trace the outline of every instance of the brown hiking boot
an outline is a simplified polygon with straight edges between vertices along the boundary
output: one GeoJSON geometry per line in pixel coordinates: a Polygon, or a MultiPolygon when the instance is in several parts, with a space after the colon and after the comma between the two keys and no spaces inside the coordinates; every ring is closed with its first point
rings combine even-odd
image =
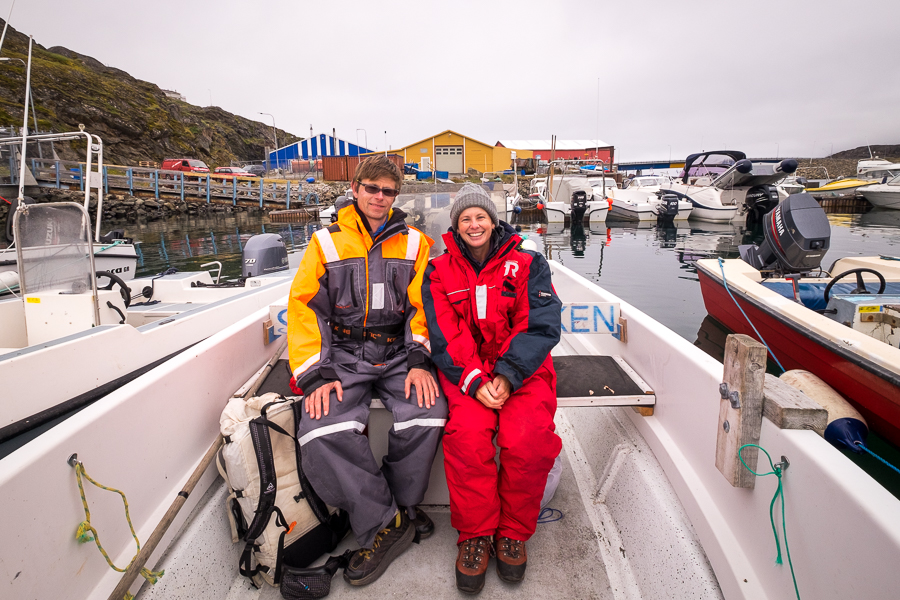
{"type": "Polygon", "coordinates": [[[405,511],[398,511],[394,520],[377,533],[371,548],[362,548],[358,550],[350,557],[348,565],[344,572],[344,579],[352,585],[359,586],[366,585],[373,582],[381,576],[392,561],[411,545],[415,534],[415,530],[405,511]]]}
{"type": "Polygon", "coordinates": [[[458,589],[466,593],[475,594],[481,591],[484,585],[488,562],[493,546],[489,536],[482,536],[468,539],[459,544],[458,556],[456,562],[456,580],[458,589]]]}
{"type": "Polygon", "coordinates": [[[524,577],[527,561],[527,556],[525,546],[525,542],[516,540],[506,537],[500,537],[496,543],[497,567],[498,576],[504,581],[510,583],[520,582],[524,577]]]}

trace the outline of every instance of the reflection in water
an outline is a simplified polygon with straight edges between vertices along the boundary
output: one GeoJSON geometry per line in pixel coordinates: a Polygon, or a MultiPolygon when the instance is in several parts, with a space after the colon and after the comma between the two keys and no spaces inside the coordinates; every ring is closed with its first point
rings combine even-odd
{"type": "MultiPolygon", "coordinates": [[[[557,261],[629,302],[691,341],[697,339],[698,328],[706,315],[694,265],[701,258],[738,258],[738,245],[761,242],[761,231],[747,229],[743,223],[721,224],[679,220],[669,225],[659,225],[655,222],[614,222],[586,224],[573,228],[560,224],[544,224],[530,216],[518,215],[517,224],[548,259],[557,261]]],[[[271,223],[262,215],[241,213],[196,217],[183,217],[143,224],[125,224],[126,234],[140,241],[138,276],[158,273],[170,267],[186,270],[200,270],[200,265],[215,260],[223,262],[225,278],[240,274],[240,252],[248,237],[263,232],[280,234],[291,252],[305,248],[311,236],[324,225],[317,222],[297,224],[271,223]]],[[[831,247],[822,265],[828,265],[839,257],[851,255],[900,254],[900,211],[874,210],[862,215],[828,215],[832,226],[831,247]]],[[[409,221],[435,241],[431,255],[436,256],[444,252],[442,236],[450,227],[450,209],[453,193],[400,195],[394,205],[409,214],[409,221]]],[[[510,220],[514,215],[506,215],[501,196],[494,198],[501,219],[510,220]]]]}

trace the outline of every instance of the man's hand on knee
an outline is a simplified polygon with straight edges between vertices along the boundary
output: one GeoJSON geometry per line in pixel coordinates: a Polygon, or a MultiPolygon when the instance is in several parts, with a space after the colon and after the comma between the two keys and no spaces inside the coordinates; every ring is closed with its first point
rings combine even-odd
{"type": "Polygon", "coordinates": [[[325,384],[315,390],[305,398],[305,409],[311,418],[319,420],[324,415],[328,416],[330,394],[333,389],[335,391],[338,401],[342,401],[343,390],[340,381],[333,381],[325,384]]]}
{"type": "Polygon", "coordinates": [[[410,396],[411,390],[411,386],[415,385],[418,405],[420,407],[430,408],[435,405],[435,400],[439,394],[438,384],[437,383],[429,370],[418,368],[411,368],[405,381],[405,391],[407,400],[410,396]]]}

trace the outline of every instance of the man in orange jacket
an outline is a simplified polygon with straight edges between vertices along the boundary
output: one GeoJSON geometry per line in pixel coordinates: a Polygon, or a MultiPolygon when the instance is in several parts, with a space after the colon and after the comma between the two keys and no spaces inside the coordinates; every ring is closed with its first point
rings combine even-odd
{"type": "Polygon", "coordinates": [[[384,156],[363,160],[353,183],[354,202],[339,209],[337,222],[313,235],[292,286],[288,309],[289,358],[297,385],[305,394],[305,412],[297,430],[304,470],[317,493],[328,504],[347,511],[360,548],[352,557],[343,577],[353,585],[365,585],[379,578],[393,559],[410,546],[418,530],[420,538],[431,534],[435,525],[417,506],[423,499],[435,453],[447,419],[447,403],[436,382],[420,290],[432,240],[404,222],[405,212],[391,207],[402,183],[399,168],[384,156]],[[373,390],[394,416],[388,451],[379,470],[365,433],[373,390]]]}

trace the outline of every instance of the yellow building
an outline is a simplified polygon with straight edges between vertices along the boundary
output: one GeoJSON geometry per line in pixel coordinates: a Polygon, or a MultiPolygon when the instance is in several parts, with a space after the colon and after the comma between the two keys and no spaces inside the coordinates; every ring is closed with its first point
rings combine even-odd
{"type": "Polygon", "coordinates": [[[401,148],[389,150],[391,153],[403,156],[405,163],[418,163],[421,171],[446,171],[452,174],[466,174],[470,168],[481,172],[498,172],[511,168],[511,152],[516,152],[517,158],[532,158],[532,151],[518,151],[514,149],[489,145],[451,130],[447,130],[438,134],[401,148]]]}

